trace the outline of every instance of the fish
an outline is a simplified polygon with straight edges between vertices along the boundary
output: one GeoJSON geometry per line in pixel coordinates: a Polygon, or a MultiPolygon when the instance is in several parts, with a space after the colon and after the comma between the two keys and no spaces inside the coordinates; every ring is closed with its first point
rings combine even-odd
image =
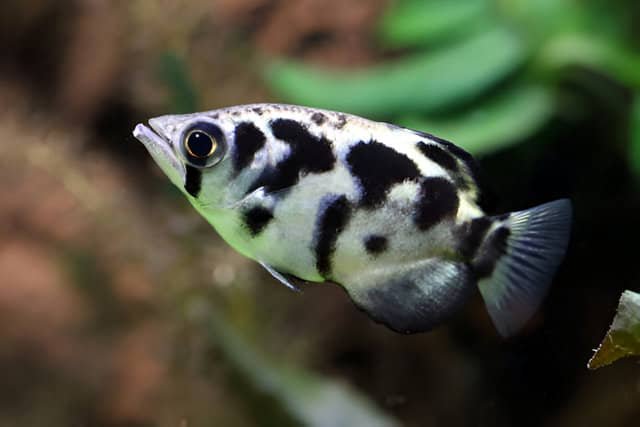
{"type": "Polygon", "coordinates": [[[263,266],[275,279],[294,291],[307,282],[334,283],[343,287],[357,307],[376,321],[399,333],[428,332],[457,314],[478,291],[499,334],[507,338],[520,331],[538,309],[567,250],[573,209],[569,199],[560,199],[524,210],[489,216],[481,209],[478,167],[471,155],[451,142],[431,134],[344,113],[293,105],[264,103],[235,106],[197,113],[159,116],[137,125],[133,132],[168,178],[232,248],[263,266]]]}

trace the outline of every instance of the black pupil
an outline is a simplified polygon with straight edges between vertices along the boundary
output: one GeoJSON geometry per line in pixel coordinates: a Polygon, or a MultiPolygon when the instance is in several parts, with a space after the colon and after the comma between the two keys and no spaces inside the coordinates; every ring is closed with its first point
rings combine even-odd
{"type": "Polygon", "coordinates": [[[211,152],[213,147],[213,143],[212,138],[208,135],[202,132],[197,131],[191,133],[188,137],[187,141],[187,145],[192,155],[199,158],[203,157],[207,157],[211,152]]]}

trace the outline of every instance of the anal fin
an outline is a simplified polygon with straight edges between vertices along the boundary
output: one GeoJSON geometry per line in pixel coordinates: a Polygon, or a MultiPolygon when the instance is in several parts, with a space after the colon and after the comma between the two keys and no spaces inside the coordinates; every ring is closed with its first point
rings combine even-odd
{"type": "Polygon", "coordinates": [[[356,305],[374,320],[387,326],[394,331],[402,333],[412,333],[428,331],[446,320],[459,310],[474,292],[474,282],[469,267],[463,263],[432,258],[402,265],[387,266],[374,269],[352,276],[352,280],[342,281],[341,284],[347,291],[356,305]]]}

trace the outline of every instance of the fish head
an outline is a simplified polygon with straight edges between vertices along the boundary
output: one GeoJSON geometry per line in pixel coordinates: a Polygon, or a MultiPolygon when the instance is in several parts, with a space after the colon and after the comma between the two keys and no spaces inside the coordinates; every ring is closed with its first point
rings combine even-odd
{"type": "Polygon", "coordinates": [[[144,144],[154,160],[172,182],[193,202],[213,204],[222,199],[229,178],[230,168],[228,160],[232,138],[233,124],[213,113],[198,113],[181,115],[167,115],[149,119],[149,126],[138,124],[132,134],[144,144]]]}

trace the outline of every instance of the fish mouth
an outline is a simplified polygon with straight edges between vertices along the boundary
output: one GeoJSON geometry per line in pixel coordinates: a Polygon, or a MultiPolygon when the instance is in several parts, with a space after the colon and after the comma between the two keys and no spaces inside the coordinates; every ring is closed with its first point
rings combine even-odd
{"type": "Polygon", "coordinates": [[[141,123],[137,124],[132,135],[142,143],[158,165],[171,180],[175,184],[179,186],[184,185],[184,178],[186,173],[184,164],[177,156],[169,139],[164,137],[163,129],[156,123],[152,120],[149,121],[150,128],[141,123]]]}

